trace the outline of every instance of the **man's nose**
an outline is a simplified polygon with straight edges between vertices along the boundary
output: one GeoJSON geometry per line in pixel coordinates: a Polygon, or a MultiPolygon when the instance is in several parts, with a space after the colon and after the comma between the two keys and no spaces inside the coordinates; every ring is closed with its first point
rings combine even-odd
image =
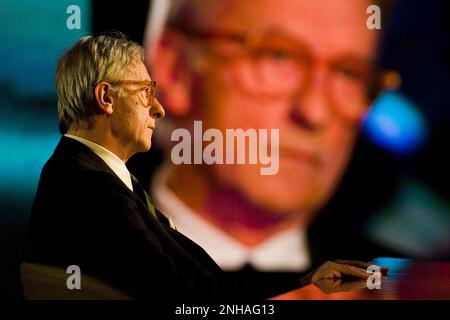
{"type": "Polygon", "coordinates": [[[155,97],[151,108],[150,109],[150,113],[151,117],[156,118],[161,118],[165,116],[165,111],[163,107],[155,97]]]}
{"type": "Polygon", "coordinates": [[[326,71],[323,67],[318,70],[314,70],[308,82],[303,89],[296,94],[293,98],[290,118],[298,125],[310,130],[316,130],[324,126],[329,121],[331,102],[329,98],[329,94],[327,91],[327,78],[326,71]]]}

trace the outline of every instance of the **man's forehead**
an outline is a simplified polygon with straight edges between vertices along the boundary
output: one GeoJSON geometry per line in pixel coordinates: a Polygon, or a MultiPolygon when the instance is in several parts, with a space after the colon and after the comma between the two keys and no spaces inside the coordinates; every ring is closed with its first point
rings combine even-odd
{"type": "Polygon", "coordinates": [[[326,0],[253,0],[244,1],[238,0],[193,0],[190,16],[190,23],[200,28],[224,30],[238,32],[255,32],[276,31],[309,42],[326,52],[332,49],[353,49],[362,55],[368,55],[373,51],[375,32],[367,29],[366,25],[368,0],[348,0],[344,1],[326,0]]]}
{"type": "Polygon", "coordinates": [[[257,21],[260,20],[270,20],[270,18],[280,16],[286,18],[298,16],[305,18],[310,17],[315,19],[326,18],[327,21],[318,21],[321,23],[338,19],[344,22],[341,17],[351,18],[351,16],[365,16],[367,7],[374,1],[366,0],[348,0],[344,1],[326,0],[249,0],[245,1],[239,0],[183,0],[184,6],[177,7],[181,10],[181,16],[190,16],[190,23],[220,23],[224,19],[234,18],[235,22],[243,24],[248,24],[249,20],[257,21]]]}
{"type": "Polygon", "coordinates": [[[123,71],[122,76],[122,80],[129,80],[144,81],[151,80],[151,79],[148,72],[146,67],[142,61],[136,61],[132,63],[123,71]]]}
{"type": "Polygon", "coordinates": [[[145,80],[151,80],[147,69],[145,65],[142,61],[138,60],[136,61],[135,61],[125,70],[124,75],[127,79],[134,80],[144,81],[145,80]]]}

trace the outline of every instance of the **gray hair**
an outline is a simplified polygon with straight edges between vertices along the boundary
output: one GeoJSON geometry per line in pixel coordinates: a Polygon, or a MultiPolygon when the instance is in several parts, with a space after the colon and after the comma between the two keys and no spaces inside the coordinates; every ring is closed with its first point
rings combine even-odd
{"type": "MultiPolygon", "coordinates": [[[[93,116],[97,113],[94,92],[95,86],[102,81],[109,82],[119,80],[125,70],[138,61],[144,61],[144,52],[143,47],[136,43],[127,39],[125,35],[119,32],[110,32],[95,37],[91,36],[84,36],[65,52],[60,58],[57,65],[55,80],[58,101],[57,105],[60,131],[64,134],[69,128],[79,126],[80,121],[85,121],[90,129],[94,124],[93,116]]],[[[112,94],[119,94],[121,88],[111,87],[112,94]]]]}

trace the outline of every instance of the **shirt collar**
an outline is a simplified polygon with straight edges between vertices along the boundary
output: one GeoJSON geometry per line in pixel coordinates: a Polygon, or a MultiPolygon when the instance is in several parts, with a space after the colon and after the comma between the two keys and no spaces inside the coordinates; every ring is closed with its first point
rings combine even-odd
{"type": "Polygon", "coordinates": [[[310,261],[305,232],[296,227],[277,233],[256,247],[249,248],[215,226],[204,220],[190,208],[181,201],[168,187],[166,183],[169,171],[168,167],[161,167],[155,172],[151,185],[152,194],[155,202],[162,212],[171,215],[178,231],[182,233],[198,244],[225,270],[237,270],[250,263],[254,269],[261,271],[285,271],[300,272],[310,268],[310,261]]]}
{"type": "Polygon", "coordinates": [[[114,153],[98,144],[91,141],[74,135],[68,134],[64,134],[64,136],[72,139],[76,140],[85,145],[89,148],[104,161],[129,189],[133,191],[133,188],[130,174],[124,162],[116,155],[114,153]]]}

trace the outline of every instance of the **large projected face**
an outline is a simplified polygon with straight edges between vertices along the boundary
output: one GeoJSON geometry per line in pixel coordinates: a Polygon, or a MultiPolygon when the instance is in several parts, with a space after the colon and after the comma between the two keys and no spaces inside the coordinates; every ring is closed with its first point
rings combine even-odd
{"type": "Polygon", "coordinates": [[[232,187],[256,204],[275,212],[313,211],[323,204],[333,191],[348,161],[361,120],[367,109],[366,92],[374,55],[375,33],[366,27],[367,0],[347,1],[344,6],[339,1],[320,0],[316,1],[278,0],[242,1],[215,1],[193,9],[191,21],[175,29],[189,41],[177,41],[175,37],[163,43],[161,52],[172,46],[185,55],[178,64],[160,55],[153,67],[156,77],[161,76],[161,89],[167,109],[181,126],[193,120],[203,120],[203,128],[217,128],[224,133],[229,128],[279,129],[279,171],[273,175],[261,175],[261,165],[244,164],[216,165],[204,169],[215,185],[232,187]],[[172,64],[174,74],[185,81],[170,81],[166,76],[172,64]]]}

